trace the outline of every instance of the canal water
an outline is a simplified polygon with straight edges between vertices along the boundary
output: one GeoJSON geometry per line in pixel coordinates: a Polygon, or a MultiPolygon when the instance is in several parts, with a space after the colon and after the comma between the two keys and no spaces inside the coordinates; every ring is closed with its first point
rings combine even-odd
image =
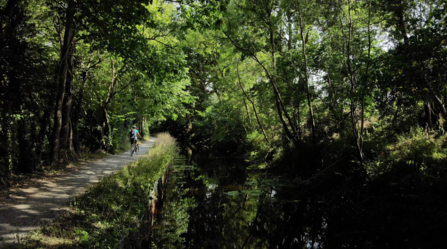
{"type": "Polygon", "coordinates": [[[432,200],[431,210],[425,201],[413,199],[389,188],[375,186],[373,192],[356,183],[346,183],[346,178],[330,181],[332,185],[318,186],[303,191],[300,185],[272,174],[265,170],[251,169],[243,160],[222,158],[206,159],[200,158],[191,163],[179,158],[176,166],[171,168],[162,204],[157,207],[150,240],[151,248],[443,248],[447,221],[445,201],[432,200]]]}

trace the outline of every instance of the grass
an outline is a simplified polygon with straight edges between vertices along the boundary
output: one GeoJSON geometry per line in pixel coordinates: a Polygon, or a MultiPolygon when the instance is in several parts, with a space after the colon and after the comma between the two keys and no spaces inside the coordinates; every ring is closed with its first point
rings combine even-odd
{"type": "Polygon", "coordinates": [[[11,248],[136,248],[148,234],[139,232],[148,228],[147,222],[150,216],[148,202],[152,198],[155,182],[164,174],[165,170],[179,153],[174,139],[167,134],[159,134],[157,142],[147,157],[143,157],[120,170],[117,173],[103,179],[98,183],[87,190],[86,193],[73,199],[69,211],[60,217],[30,235],[27,240],[11,248]]]}

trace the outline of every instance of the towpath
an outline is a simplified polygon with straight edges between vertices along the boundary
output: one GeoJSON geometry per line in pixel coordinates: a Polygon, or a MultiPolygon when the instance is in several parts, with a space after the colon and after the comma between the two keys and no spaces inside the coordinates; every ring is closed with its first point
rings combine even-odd
{"type": "Polygon", "coordinates": [[[139,154],[131,157],[129,151],[120,154],[114,155],[95,161],[83,166],[78,170],[51,179],[39,180],[31,186],[14,190],[13,194],[6,197],[0,197],[0,249],[5,244],[9,244],[17,241],[17,237],[23,238],[29,232],[35,229],[40,225],[48,222],[55,218],[68,209],[70,199],[84,192],[87,187],[97,182],[103,177],[117,171],[126,165],[142,156],[146,155],[157,139],[151,136],[150,140],[140,144],[139,154]]]}

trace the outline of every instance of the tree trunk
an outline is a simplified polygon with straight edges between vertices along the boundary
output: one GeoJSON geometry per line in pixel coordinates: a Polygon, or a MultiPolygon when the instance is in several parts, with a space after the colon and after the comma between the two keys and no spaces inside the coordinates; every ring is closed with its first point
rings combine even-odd
{"type": "Polygon", "coordinates": [[[144,129],[144,117],[142,117],[140,129],[141,129],[141,135],[143,138],[145,134],[144,129]]]}
{"type": "Polygon", "coordinates": [[[69,150],[73,152],[74,152],[73,137],[73,128],[71,120],[70,123],[70,131],[69,135],[70,133],[69,138],[69,150]]]}
{"type": "Polygon", "coordinates": [[[306,90],[306,94],[307,102],[309,110],[310,121],[311,123],[312,136],[314,147],[316,142],[315,135],[315,124],[313,111],[312,106],[312,102],[310,94],[308,78],[309,78],[308,73],[307,64],[306,43],[308,32],[305,39],[304,34],[304,26],[302,14],[301,10],[301,6],[299,6],[300,24],[300,31],[302,47],[302,52],[304,63],[304,82],[306,90]]]}
{"type": "MultiPolygon", "coordinates": [[[[248,95],[245,91],[240,81],[239,66],[239,61],[237,65],[238,82],[240,87],[248,101],[252,104],[252,107],[254,111],[258,124],[264,136],[264,137],[268,144],[269,142],[269,140],[267,136],[264,128],[260,120],[257,112],[256,109],[255,105],[253,101],[248,95]]],[[[248,108],[247,109],[248,111],[248,108]]]]}
{"type": "Polygon", "coordinates": [[[49,122],[50,116],[50,112],[48,108],[46,108],[42,116],[39,121],[40,121],[40,128],[38,136],[36,151],[36,158],[41,159],[41,154],[44,141],[45,137],[49,132],[48,131],[49,127],[47,127],[49,122]]]}
{"type": "Polygon", "coordinates": [[[249,124],[251,125],[251,117],[250,113],[249,108],[245,99],[243,100],[244,102],[244,104],[246,111],[249,124]]]}
{"type": "Polygon", "coordinates": [[[408,39],[405,22],[404,17],[404,1],[400,1],[396,6],[396,12],[395,12],[398,18],[398,23],[397,27],[404,41],[404,45],[408,45],[408,39]]]}
{"type": "Polygon", "coordinates": [[[28,138],[27,140],[27,125],[25,120],[22,116],[22,118],[18,120],[17,125],[18,125],[17,140],[19,144],[19,157],[17,171],[21,173],[31,173],[33,169],[32,156],[30,153],[31,152],[30,147],[30,142],[28,138]]]}
{"type": "MultiPolygon", "coordinates": [[[[443,123],[442,125],[444,130],[447,130],[447,113],[446,102],[443,103],[442,100],[442,96],[441,98],[439,97],[433,91],[434,107],[438,108],[443,119],[443,123]]],[[[444,101],[446,101],[446,97],[443,97],[444,101]]]]}
{"type": "Polygon", "coordinates": [[[78,129],[78,125],[80,117],[82,105],[83,95],[83,90],[81,90],[81,92],[73,107],[72,116],[71,123],[72,121],[72,128],[73,144],[74,150],[77,156],[80,157],[81,155],[80,143],[79,138],[78,129]]]}
{"type": "Polygon", "coordinates": [[[0,25],[1,23],[2,33],[3,33],[7,25],[6,20],[10,20],[13,17],[14,9],[17,8],[20,0],[8,0],[8,1],[5,7],[0,15],[0,25]]]}
{"type": "Polygon", "coordinates": [[[82,87],[77,99],[75,97],[75,102],[73,105],[71,120],[72,135],[74,151],[79,158],[81,155],[80,143],[78,129],[78,124],[80,119],[82,107],[83,98],[85,89],[85,85],[88,79],[88,73],[90,69],[98,64],[99,64],[99,62],[97,63],[93,66],[91,66],[92,54],[91,54],[89,62],[87,66],[87,69],[84,70],[82,74],[82,87]]]}
{"type": "Polygon", "coordinates": [[[277,110],[284,129],[287,135],[292,141],[296,149],[298,149],[299,143],[297,139],[297,133],[292,121],[282,101],[279,90],[276,84],[276,50],[274,32],[272,23],[270,23],[269,31],[270,33],[270,41],[271,51],[273,70],[273,74],[269,74],[270,76],[269,78],[273,87],[273,88],[277,110]],[[283,117],[283,114],[289,122],[288,126],[283,117]],[[292,131],[290,131],[289,127],[290,127],[292,131]]]}
{"type": "Polygon", "coordinates": [[[60,134],[62,123],[62,111],[64,101],[66,84],[68,67],[69,67],[69,59],[71,47],[75,33],[74,22],[74,18],[75,10],[74,1],[70,0],[68,4],[66,18],[66,22],[64,38],[64,43],[61,50],[60,55],[60,60],[58,66],[58,81],[59,81],[55,107],[54,121],[52,137],[51,165],[53,168],[58,166],[60,146],[60,134]]]}
{"type": "Polygon", "coordinates": [[[0,142],[1,140],[0,147],[0,177],[7,177],[10,175],[9,162],[8,157],[9,159],[9,151],[8,149],[9,145],[8,132],[10,124],[10,122],[9,115],[5,112],[1,112],[0,135],[0,142]]]}
{"type": "Polygon", "coordinates": [[[67,58],[67,66],[68,64],[67,70],[65,88],[65,93],[63,106],[62,111],[62,120],[60,138],[60,148],[63,150],[69,150],[71,140],[69,139],[70,131],[71,120],[71,116],[73,97],[73,69],[74,71],[73,62],[73,57],[75,46],[75,42],[73,42],[70,49],[69,54],[67,58]]]}
{"type": "Polygon", "coordinates": [[[106,141],[105,145],[107,151],[108,149],[112,143],[111,129],[110,122],[108,114],[108,108],[106,107],[104,107],[102,108],[105,120],[105,123],[103,128],[104,132],[104,136],[106,137],[106,141]]]}
{"type": "MultiPolygon", "coordinates": [[[[358,118],[354,111],[356,111],[355,96],[358,92],[357,87],[357,81],[354,74],[351,64],[351,47],[352,33],[353,27],[352,29],[353,22],[352,24],[351,7],[351,1],[348,1],[349,26],[348,33],[348,40],[346,53],[346,57],[349,76],[349,80],[351,85],[350,90],[351,93],[350,110],[352,126],[351,125],[352,132],[354,136],[356,148],[359,154],[360,163],[363,164],[364,159],[363,155],[363,151],[362,134],[358,132],[357,126],[358,118]]],[[[362,120],[362,126],[363,127],[364,120],[362,120]]],[[[361,111],[363,112],[363,106],[361,111]]],[[[363,119],[363,113],[362,116],[363,119]]]]}
{"type": "MultiPolygon", "coordinates": [[[[2,109],[0,109],[1,119],[0,125],[1,129],[0,134],[0,177],[9,177],[10,173],[10,156],[11,156],[9,148],[11,139],[11,127],[10,110],[10,106],[6,103],[2,101],[2,109]]],[[[6,6],[0,10],[0,39],[4,41],[9,36],[14,36],[14,32],[16,32],[17,26],[20,21],[16,20],[15,15],[19,5],[20,0],[8,0],[4,6],[6,6]]],[[[4,50],[6,45],[7,47],[10,42],[0,42],[0,51],[4,50]]],[[[6,77],[3,73],[5,72],[1,71],[2,77],[6,77]]]]}
{"type": "Polygon", "coordinates": [[[27,156],[32,156],[33,160],[33,170],[36,170],[37,164],[39,157],[37,157],[37,152],[41,150],[42,144],[43,143],[39,142],[39,137],[37,129],[39,126],[39,121],[38,116],[34,116],[36,117],[30,117],[30,135],[28,140],[30,145],[32,149],[31,148],[30,153],[32,154],[27,156]]]}
{"type": "MultiPolygon", "coordinates": [[[[292,95],[291,100],[291,106],[293,110],[292,114],[293,116],[293,121],[297,131],[295,137],[295,139],[301,140],[301,129],[300,108],[299,87],[298,88],[299,81],[295,86],[292,81],[292,85],[291,89],[295,91],[295,95],[292,95]]],[[[291,12],[287,12],[287,17],[288,25],[287,23],[288,35],[288,45],[287,43],[288,50],[290,57],[290,62],[292,67],[294,71],[294,78],[298,77],[297,76],[296,73],[296,69],[293,60],[292,52],[293,46],[292,47],[293,35],[293,21],[291,17],[291,12]]]]}
{"type": "Polygon", "coordinates": [[[79,133],[77,128],[78,122],[78,120],[72,120],[72,126],[73,148],[77,156],[80,157],[81,155],[81,150],[80,146],[79,133]]]}
{"type": "MultiPolygon", "coordinates": [[[[273,23],[270,24],[269,30],[270,34],[270,42],[272,61],[272,70],[270,71],[266,68],[262,62],[257,58],[256,54],[249,49],[241,47],[228,33],[224,33],[226,37],[230,40],[233,45],[240,50],[248,52],[252,58],[256,61],[256,63],[262,67],[268,78],[273,90],[277,112],[283,128],[287,136],[293,143],[297,150],[298,150],[300,144],[297,138],[297,130],[286,109],[282,100],[281,95],[276,83],[276,57],[276,50],[274,36],[273,23]],[[284,117],[288,120],[288,124],[284,118],[284,117]],[[273,71],[273,73],[270,72],[273,71]]],[[[273,22],[271,15],[272,11],[271,8],[268,17],[273,22]]]]}

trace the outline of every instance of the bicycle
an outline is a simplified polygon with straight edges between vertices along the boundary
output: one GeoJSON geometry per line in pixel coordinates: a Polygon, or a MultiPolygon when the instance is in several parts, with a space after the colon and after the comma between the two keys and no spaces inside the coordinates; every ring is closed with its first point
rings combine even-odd
{"type": "Polygon", "coordinates": [[[132,157],[134,153],[137,154],[138,154],[139,150],[139,145],[134,142],[134,143],[131,144],[131,155],[132,157]]]}

